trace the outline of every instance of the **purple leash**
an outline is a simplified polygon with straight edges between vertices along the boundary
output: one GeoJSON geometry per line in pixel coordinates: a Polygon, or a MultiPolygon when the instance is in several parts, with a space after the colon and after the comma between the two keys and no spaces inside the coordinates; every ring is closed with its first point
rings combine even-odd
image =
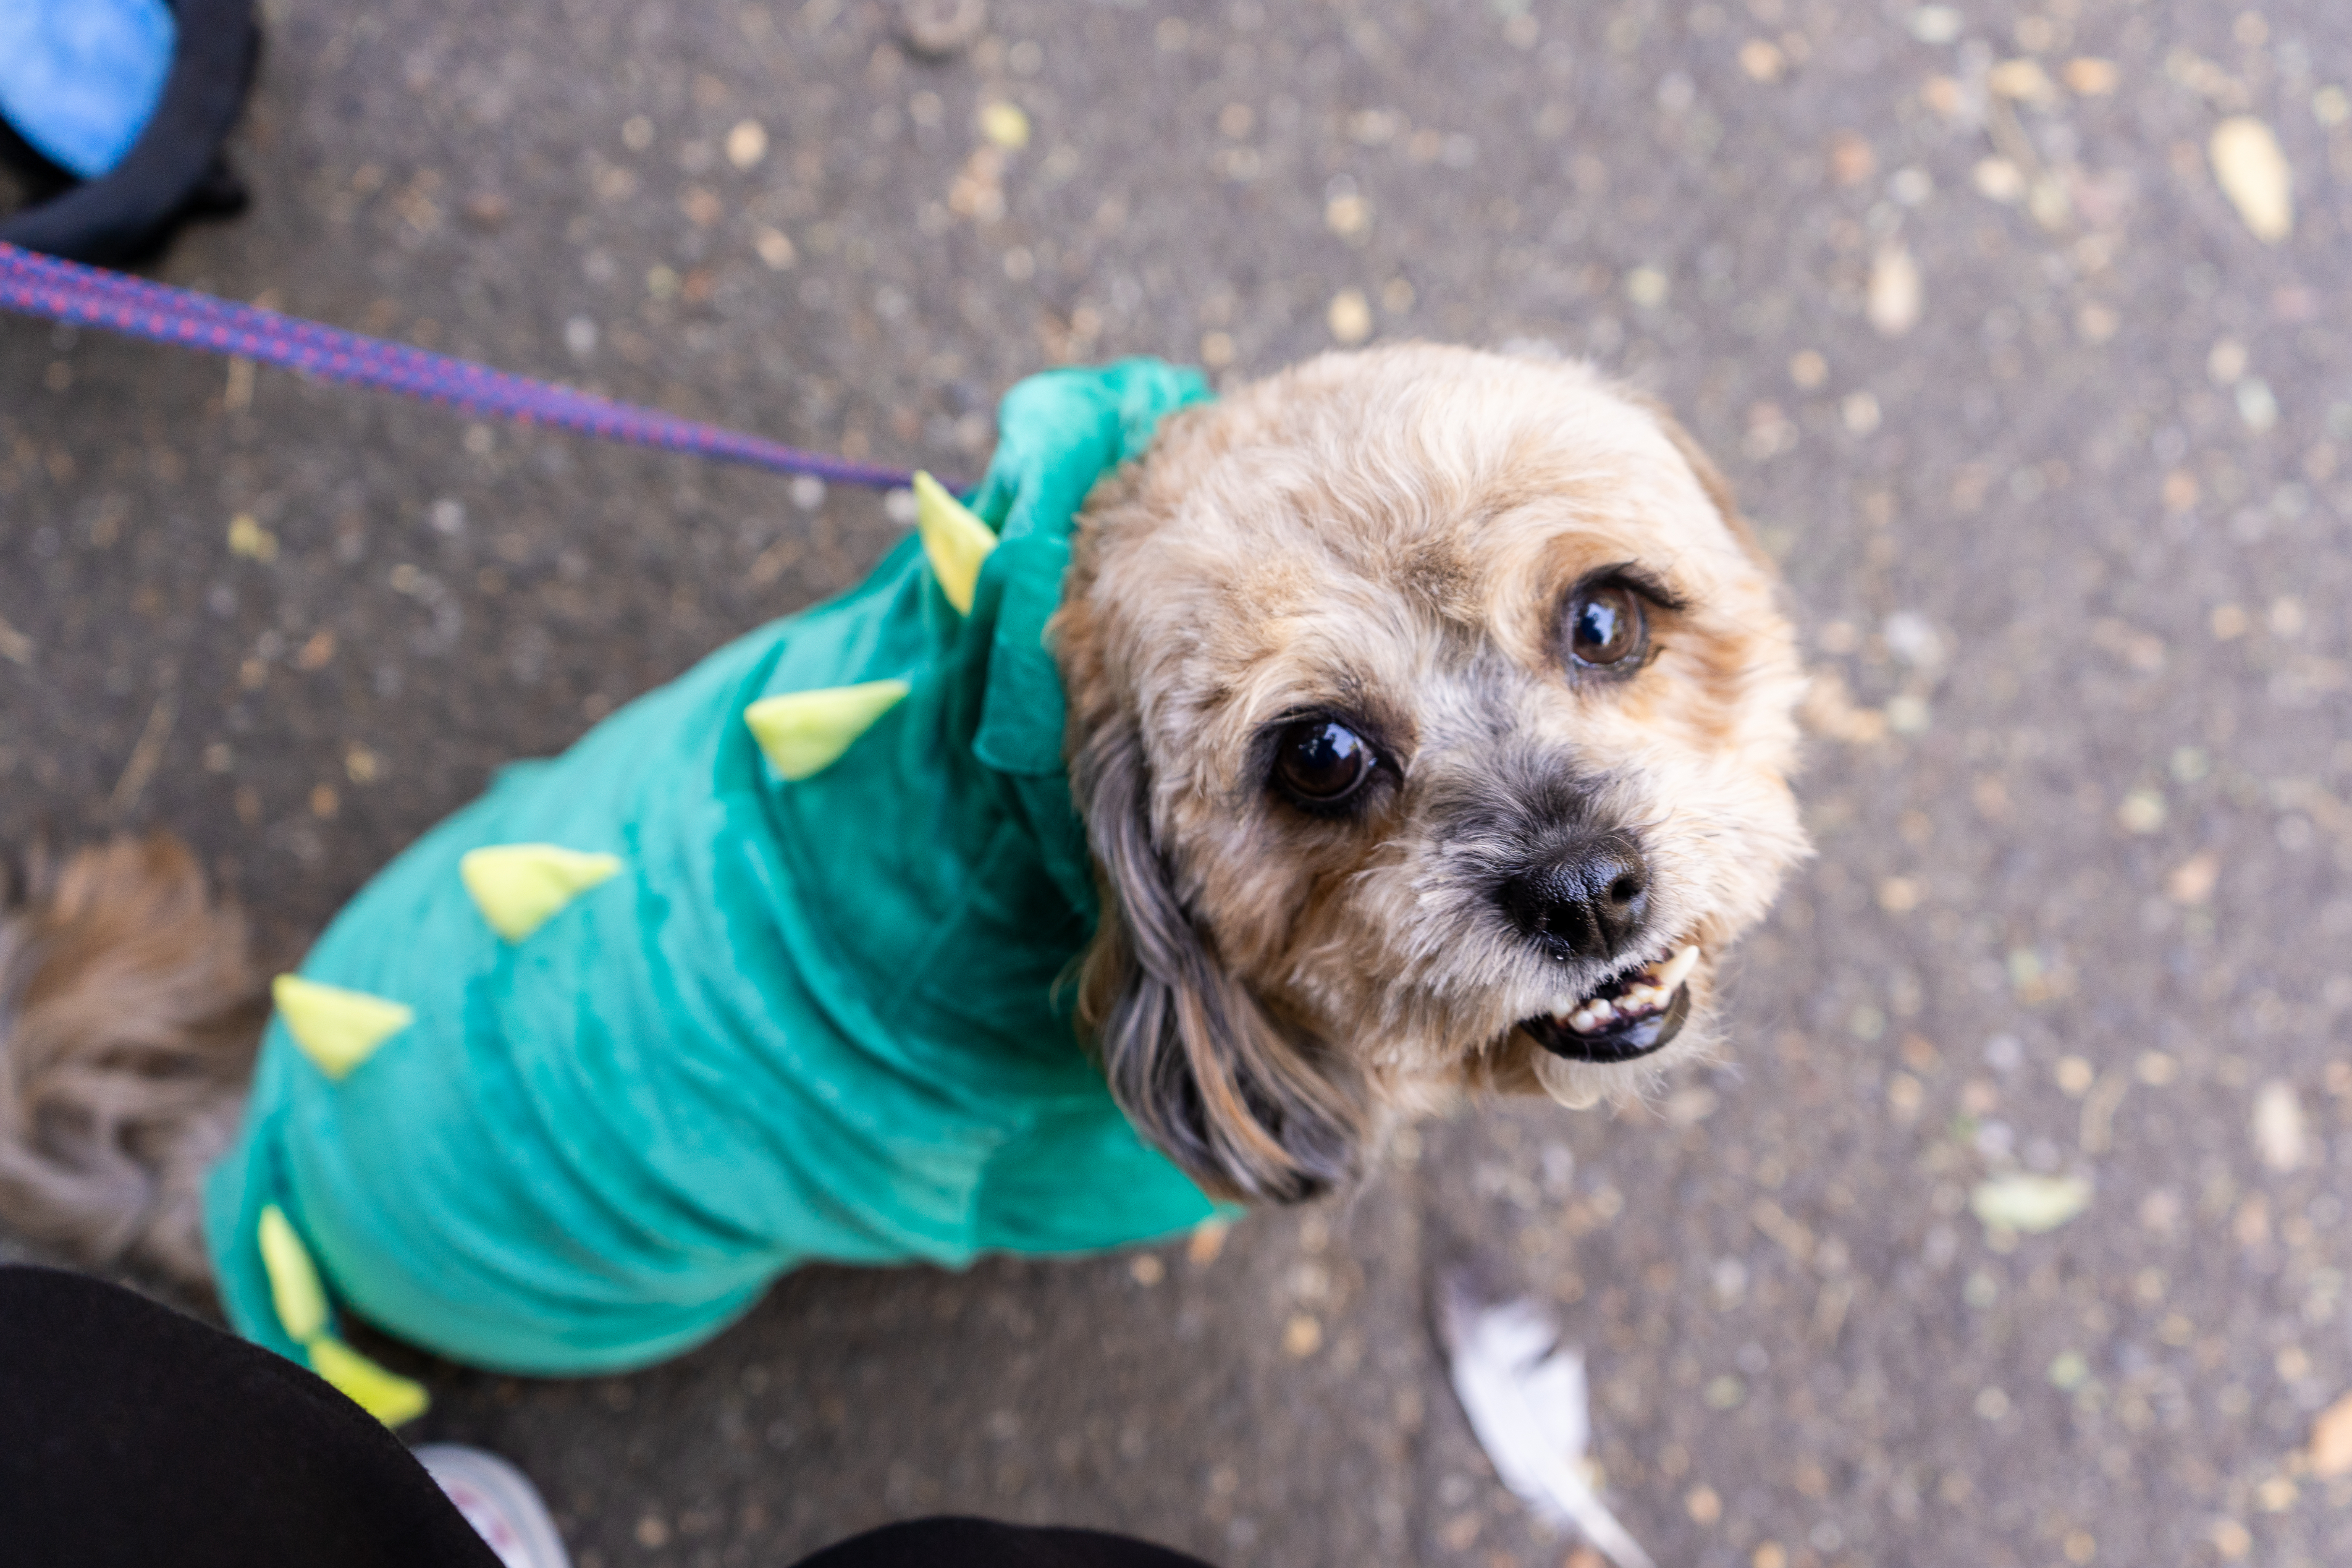
{"type": "Polygon", "coordinates": [[[606,439],[689,453],[847,484],[890,488],[910,484],[911,472],[813,453],[657,410],[610,401],[572,389],[268,310],[42,255],[0,241],[0,310],[245,358],[330,380],[385,390],[478,415],[569,429],[606,439]]]}

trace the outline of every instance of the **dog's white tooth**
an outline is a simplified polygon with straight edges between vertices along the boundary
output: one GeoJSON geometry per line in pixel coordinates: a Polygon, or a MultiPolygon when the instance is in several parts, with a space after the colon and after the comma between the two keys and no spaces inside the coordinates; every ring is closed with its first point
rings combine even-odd
{"type": "Polygon", "coordinates": [[[1615,1006],[1606,998],[1595,998],[1588,1005],[1592,1016],[1601,1023],[1613,1022],[1617,1016],[1615,1006]]]}
{"type": "Polygon", "coordinates": [[[1590,1033],[1596,1026],[1591,1014],[1587,1007],[1580,1006],[1568,1019],[1569,1026],[1577,1033],[1590,1033]]]}
{"type": "Polygon", "coordinates": [[[1683,947],[1668,958],[1655,972],[1654,984],[1661,990],[1670,995],[1696,967],[1700,955],[1700,949],[1696,943],[1683,947]]]}

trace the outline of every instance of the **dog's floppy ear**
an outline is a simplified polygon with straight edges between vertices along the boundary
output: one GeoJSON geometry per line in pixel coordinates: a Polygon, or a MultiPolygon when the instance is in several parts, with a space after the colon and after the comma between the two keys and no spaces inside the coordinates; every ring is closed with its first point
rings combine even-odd
{"type": "Polygon", "coordinates": [[[1101,925],[1082,966],[1080,1017],[1095,1033],[1112,1092],[1138,1128],[1213,1197],[1290,1203],[1312,1196],[1353,1177],[1364,1118],[1360,1097],[1321,1043],[1286,1035],[1244,979],[1231,972],[1178,898],[1150,828],[1149,772],[1140,737],[1122,716],[1094,731],[1073,759],[1073,781],[1106,886],[1101,925]]]}

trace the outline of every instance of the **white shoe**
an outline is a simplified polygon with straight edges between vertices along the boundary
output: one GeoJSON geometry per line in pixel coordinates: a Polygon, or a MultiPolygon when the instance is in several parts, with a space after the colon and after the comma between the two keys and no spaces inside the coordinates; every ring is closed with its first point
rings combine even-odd
{"type": "Polygon", "coordinates": [[[571,1561],[543,1500],[527,1478],[510,1463],[485,1450],[457,1445],[437,1444],[417,1447],[412,1453],[507,1568],[571,1568],[571,1561]]]}

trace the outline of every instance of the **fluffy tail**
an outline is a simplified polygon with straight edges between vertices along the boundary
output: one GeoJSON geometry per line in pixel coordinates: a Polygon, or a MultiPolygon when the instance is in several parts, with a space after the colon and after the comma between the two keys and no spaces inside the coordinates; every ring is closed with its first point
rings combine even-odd
{"type": "Polygon", "coordinates": [[[194,858],[173,838],[160,835],[84,848],[56,865],[37,855],[25,875],[0,882],[0,1226],[94,1268],[130,1264],[199,1287],[210,1275],[201,1232],[201,1178],[234,1138],[265,1010],[240,913],[212,898],[194,858]]]}

